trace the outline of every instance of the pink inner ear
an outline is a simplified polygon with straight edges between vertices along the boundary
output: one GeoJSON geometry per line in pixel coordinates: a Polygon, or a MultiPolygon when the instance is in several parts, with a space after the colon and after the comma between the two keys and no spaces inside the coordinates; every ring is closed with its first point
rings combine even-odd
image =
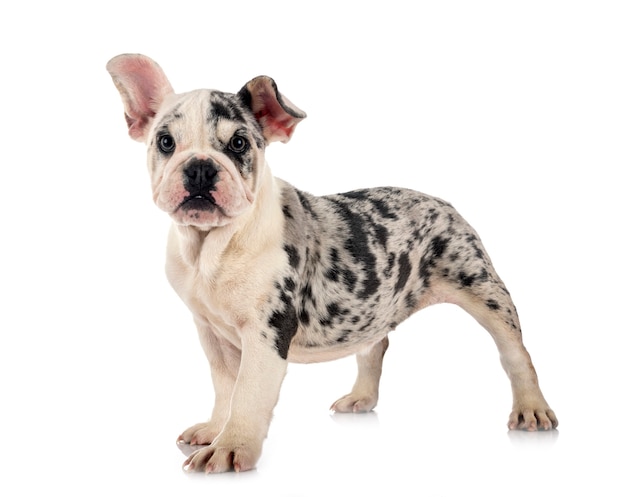
{"type": "Polygon", "coordinates": [[[118,89],[122,96],[125,107],[125,116],[131,137],[137,140],[142,140],[145,136],[149,123],[156,113],[166,95],[173,92],[170,84],[160,67],[153,61],[145,56],[137,55],[126,55],[116,57],[109,62],[108,68],[118,89]]]}
{"type": "Polygon", "coordinates": [[[133,139],[138,140],[142,139],[146,130],[149,119],[153,117],[154,113],[145,118],[141,116],[136,119],[132,117],[125,113],[125,119],[127,123],[128,127],[129,134],[133,139]]]}
{"type": "Polygon", "coordinates": [[[153,117],[156,113],[165,93],[170,86],[168,81],[160,71],[155,71],[155,68],[141,59],[126,61],[122,68],[125,73],[124,78],[127,82],[129,92],[132,100],[134,113],[133,118],[140,117],[153,117]]]}
{"type": "Polygon", "coordinates": [[[287,141],[291,136],[295,128],[294,124],[283,125],[280,121],[275,121],[270,124],[270,128],[275,138],[280,141],[287,141]]]}
{"type": "MultiPolygon", "coordinates": [[[[287,142],[290,138],[297,124],[302,118],[296,118],[287,112],[280,103],[272,92],[265,90],[259,92],[258,97],[261,103],[261,107],[255,112],[255,117],[261,124],[263,128],[265,138],[269,141],[278,141],[287,142]]],[[[287,100],[287,104],[293,105],[287,100]]]]}
{"type": "Polygon", "coordinates": [[[289,139],[295,127],[295,123],[293,123],[293,119],[285,112],[283,116],[271,114],[267,108],[264,108],[255,113],[256,119],[262,124],[266,138],[271,141],[277,140],[282,141],[286,139],[289,139]]]}

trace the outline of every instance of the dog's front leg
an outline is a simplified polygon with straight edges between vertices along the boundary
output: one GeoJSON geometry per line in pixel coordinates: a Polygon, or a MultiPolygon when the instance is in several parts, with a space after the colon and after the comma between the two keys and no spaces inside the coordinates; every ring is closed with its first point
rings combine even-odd
{"type": "Polygon", "coordinates": [[[210,446],[199,449],[185,461],[184,466],[188,471],[222,472],[230,470],[243,471],[253,469],[261,454],[263,441],[267,435],[273,410],[277,402],[280,388],[286,372],[287,361],[281,358],[273,345],[262,339],[259,331],[245,330],[242,337],[241,363],[233,391],[230,407],[230,415],[222,430],[210,446]]]}
{"type": "Polygon", "coordinates": [[[230,404],[241,361],[241,351],[226,340],[215,334],[208,325],[196,321],[200,340],[210,365],[212,379],[215,395],[214,407],[209,421],[196,424],[184,431],[178,438],[178,443],[188,443],[192,445],[202,445],[211,444],[224,427],[230,412],[230,404]]]}

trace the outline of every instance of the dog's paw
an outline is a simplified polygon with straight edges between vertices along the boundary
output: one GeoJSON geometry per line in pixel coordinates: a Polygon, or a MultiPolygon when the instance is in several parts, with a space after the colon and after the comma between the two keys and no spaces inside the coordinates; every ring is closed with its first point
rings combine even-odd
{"type": "Polygon", "coordinates": [[[541,408],[523,407],[514,408],[509,418],[508,427],[511,430],[524,430],[528,431],[547,430],[555,429],[558,425],[558,421],[553,411],[546,406],[541,408]]]}
{"type": "Polygon", "coordinates": [[[240,442],[230,443],[216,439],[212,445],[199,449],[189,456],[182,466],[184,470],[190,472],[195,471],[208,473],[216,473],[225,472],[233,470],[239,472],[253,470],[261,454],[262,443],[252,442],[240,442]]]}
{"type": "Polygon", "coordinates": [[[220,432],[223,427],[209,421],[210,422],[199,423],[185,430],[177,439],[177,443],[185,443],[193,445],[207,445],[212,443],[220,432]]]}
{"type": "Polygon", "coordinates": [[[376,396],[360,395],[354,393],[350,393],[342,397],[335,402],[333,404],[330,409],[335,412],[344,413],[350,413],[369,412],[375,407],[378,400],[376,396]]]}

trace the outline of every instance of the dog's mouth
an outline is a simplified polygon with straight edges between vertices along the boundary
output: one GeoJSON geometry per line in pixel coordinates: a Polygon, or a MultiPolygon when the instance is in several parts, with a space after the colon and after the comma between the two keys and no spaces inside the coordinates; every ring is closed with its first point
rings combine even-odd
{"type": "Polygon", "coordinates": [[[198,193],[194,193],[187,196],[180,204],[177,209],[181,209],[184,211],[194,210],[203,211],[213,211],[216,207],[216,203],[214,199],[211,194],[198,193]]]}

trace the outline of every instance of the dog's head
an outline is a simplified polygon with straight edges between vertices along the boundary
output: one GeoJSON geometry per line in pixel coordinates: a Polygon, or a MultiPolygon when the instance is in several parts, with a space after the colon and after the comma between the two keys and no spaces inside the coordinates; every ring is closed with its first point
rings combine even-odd
{"type": "Polygon", "coordinates": [[[227,224],[245,212],[253,205],[265,167],[264,147],[272,141],[288,142],[296,125],[307,115],[279,93],[273,79],[262,75],[250,81],[236,94],[210,90],[198,90],[176,95],[160,66],[145,55],[119,55],[108,62],[107,68],[122,97],[130,136],[148,145],[148,166],[152,181],[153,197],[157,206],[169,214],[176,223],[206,230],[227,224]]]}

